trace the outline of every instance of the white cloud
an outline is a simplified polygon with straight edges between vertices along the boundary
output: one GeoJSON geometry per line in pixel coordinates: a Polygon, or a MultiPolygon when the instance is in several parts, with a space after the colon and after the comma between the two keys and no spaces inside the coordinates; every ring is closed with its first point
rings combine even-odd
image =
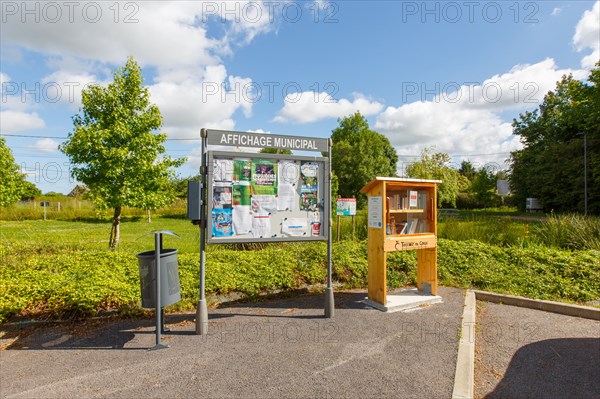
{"type": "Polygon", "coordinates": [[[576,27],[575,33],[573,37],[573,43],[578,51],[581,52],[585,50],[591,49],[592,53],[584,57],[581,62],[582,68],[591,69],[600,59],[600,1],[597,1],[591,10],[585,11],[582,16],[576,27]]]}
{"type": "Polygon", "coordinates": [[[38,140],[32,147],[32,149],[36,151],[41,152],[49,153],[58,151],[58,149],[59,143],[56,141],[50,138],[43,138],[45,139],[38,140]]]}
{"type": "Polygon", "coordinates": [[[557,16],[561,14],[562,10],[562,9],[557,7],[555,8],[554,8],[551,14],[553,16],[557,16]]]}
{"type": "MultiPolygon", "coordinates": [[[[123,65],[127,57],[132,55],[138,63],[153,75],[153,81],[146,82],[152,95],[151,101],[159,106],[165,122],[165,130],[172,137],[186,138],[198,136],[200,127],[231,129],[235,127],[234,115],[239,109],[247,118],[252,115],[253,100],[237,89],[251,84],[251,78],[229,75],[218,55],[231,53],[231,45],[248,43],[257,35],[273,30],[282,14],[273,12],[274,5],[251,1],[229,2],[216,2],[178,1],[173,3],[157,2],[135,2],[53,3],[48,5],[39,1],[26,6],[32,9],[37,7],[40,21],[35,23],[36,14],[27,14],[26,23],[22,23],[21,7],[26,3],[13,3],[18,11],[6,13],[3,25],[3,44],[27,49],[48,56],[47,65],[52,71],[39,81],[49,89],[46,103],[55,102],[68,103],[71,108],[79,108],[81,91],[89,83],[107,84],[115,66],[123,65]],[[205,26],[212,17],[214,22],[223,24],[223,38],[208,37],[205,26]],[[62,17],[56,17],[56,10],[62,11],[62,17]]],[[[13,97],[12,109],[19,105],[13,97]]]]}
{"type": "Polygon", "coordinates": [[[235,127],[235,122],[232,117],[237,110],[241,110],[248,117],[252,112],[252,101],[235,90],[252,83],[250,79],[227,75],[227,71],[223,65],[206,67],[199,76],[187,78],[181,81],[163,79],[150,87],[152,101],[157,104],[164,118],[165,130],[171,137],[184,138],[197,138],[201,127],[230,130],[235,127]]]}
{"type": "Polygon", "coordinates": [[[195,25],[196,17],[202,10],[202,3],[180,1],[175,7],[170,3],[150,2],[113,3],[107,2],[73,3],[73,8],[58,2],[51,8],[40,2],[31,4],[29,9],[38,10],[26,15],[25,23],[22,22],[21,4],[15,3],[18,9],[15,15],[9,13],[4,16],[3,27],[3,40],[41,53],[84,58],[114,64],[122,64],[128,55],[133,55],[143,64],[171,67],[184,64],[189,65],[214,62],[214,58],[208,53],[217,41],[206,37],[204,28],[195,25]],[[34,21],[37,16],[40,22],[34,21]]]}
{"type": "Polygon", "coordinates": [[[278,115],[272,121],[279,122],[310,123],[327,118],[338,118],[346,116],[357,111],[366,116],[377,114],[383,109],[383,104],[370,100],[359,93],[354,93],[354,99],[351,101],[347,99],[334,100],[327,92],[309,92],[293,93],[286,95],[283,108],[278,111],[278,115]]]}
{"type": "Polygon", "coordinates": [[[81,93],[83,89],[92,84],[105,85],[109,83],[100,79],[94,74],[88,71],[99,69],[89,64],[83,64],[78,60],[72,59],[72,56],[55,62],[59,69],[41,79],[41,83],[45,89],[42,92],[46,98],[43,98],[44,102],[54,103],[58,102],[69,105],[73,109],[78,109],[81,104],[81,93]]]}
{"type": "Polygon", "coordinates": [[[11,80],[9,76],[2,72],[0,72],[0,93],[2,93],[3,88],[4,90],[4,85],[6,82],[10,82],[11,80]]]}
{"type": "Polygon", "coordinates": [[[516,112],[537,107],[543,100],[543,96],[550,90],[554,89],[557,81],[561,79],[562,75],[572,73],[575,78],[584,78],[587,74],[582,70],[559,69],[551,58],[535,64],[514,66],[508,73],[495,75],[479,84],[463,85],[453,92],[443,93],[428,101],[418,101],[395,107],[388,107],[376,117],[375,129],[387,135],[393,145],[397,148],[399,155],[417,155],[423,147],[436,146],[437,150],[451,154],[491,154],[488,156],[474,155],[467,158],[484,160],[502,163],[507,157],[509,152],[518,149],[521,145],[517,137],[512,135],[511,123],[504,121],[500,114],[507,111],[516,112]]]}
{"type": "Polygon", "coordinates": [[[46,126],[44,121],[35,113],[31,113],[8,110],[3,110],[0,114],[0,131],[4,134],[11,134],[24,131],[43,128],[46,126]]]}

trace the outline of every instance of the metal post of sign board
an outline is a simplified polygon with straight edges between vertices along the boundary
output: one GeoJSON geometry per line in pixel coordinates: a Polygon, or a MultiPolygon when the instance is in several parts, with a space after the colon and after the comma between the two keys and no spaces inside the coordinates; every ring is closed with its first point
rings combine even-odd
{"type": "Polygon", "coordinates": [[[207,163],[206,159],[207,151],[207,133],[206,129],[201,129],[201,145],[202,149],[201,156],[201,168],[200,173],[201,177],[200,202],[200,267],[199,300],[197,305],[196,324],[196,334],[205,336],[208,332],[208,313],[205,295],[205,277],[206,255],[205,247],[206,245],[206,232],[208,216],[206,213],[207,183],[207,163]]]}
{"type": "MultiPolygon", "coordinates": [[[[340,216],[336,208],[337,220],[337,240],[335,241],[339,242],[340,240],[340,216]]],[[[341,198],[340,194],[339,196],[338,194],[338,198],[341,198]]]]}
{"type": "MultiPolygon", "coordinates": [[[[352,214],[352,239],[354,242],[355,238],[355,216],[356,215],[352,214]]],[[[351,197],[354,198],[355,198],[355,196],[351,197]]]]}
{"type": "MultiPolygon", "coordinates": [[[[47,212],[46,208],[51,204],[48,202],[40,202],[40,204],[43,208],[43,220],[46,221],[47,219],[47,212]]],[[[34,203],[35,205],[35,202],[34,203]]]]}
{"type": "MultiPolygon", "coordinates": [[[[332,217],[331,202],[326,208],[328,211],[326,216],[329,227],[329,231],[327,241],[327,287],[325,291],[325,307],[324,312],[326,318],[332,318],[334,315],[335,304],[334,306],[334,298],[332,284],[332,237],[331,233],[332,221],[332,217]]],[[[331,201],[331,182],[332,176],[331,167],[332,153],[331,155],[332,140],[328,139],[328,158],[329,160],[326,174],[328,181],[328,200],[331,201]]]]}

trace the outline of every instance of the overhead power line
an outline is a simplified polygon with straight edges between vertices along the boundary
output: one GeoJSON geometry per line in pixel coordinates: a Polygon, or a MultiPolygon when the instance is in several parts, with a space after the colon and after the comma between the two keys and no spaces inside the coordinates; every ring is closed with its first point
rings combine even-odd
{"type": "MultiPolygon", "coordinates": [[[[67,137],[47,136],[37,135],[33,135],[11,134],[0,134],[0,136],[12,137],[25,138],[37,138],[43,139],[45,138],[50,139],[54,139],[65,140],[69,138],[67,137]]],[[[202,139],[198,138],[170,138],[172,139],[167,138],[166,141],[199,141],[202,139]]]]}
{"type": "MultiPolygon", "coordinates": [[[[67,137],[45,136],[35,135],[9,134],[0,134],[0,136],[14,137],[25,138],[38,138],[42,139],[44,138],[65,140],[69,138],[67,137]]],[[[467,154],[449,154],[450,156],[454,157],[467,156],[465,157],[481,156],[504,155],[512,154],[510,152],[501,152],[497,153],[489,153],[467,154]]],[[[166,141],[200,141],[200,138],[167,138],[166,141]]],[[[404,157],[417,158],[422,155],[416,155],[404,154],[402,155],[397,155],[401,158],[404,157]]],[[[185,151],[183,150],[167,150],[170,151],[185,151]]]]}

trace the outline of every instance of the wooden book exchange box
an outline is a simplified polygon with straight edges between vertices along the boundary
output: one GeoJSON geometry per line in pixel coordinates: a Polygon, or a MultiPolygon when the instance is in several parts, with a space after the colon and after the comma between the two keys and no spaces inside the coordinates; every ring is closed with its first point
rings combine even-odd
{"type": "Polygon", "coordinates": [[[394,251],[417,250],[417,288],[420,294],[437,295],[437,185],[442,182],[438,180],[423,180],[400,178],[377,177],[360,190],[368,196],[368,299],[386,307],[387,302],[386,285],[386,253],[394,251]]]}

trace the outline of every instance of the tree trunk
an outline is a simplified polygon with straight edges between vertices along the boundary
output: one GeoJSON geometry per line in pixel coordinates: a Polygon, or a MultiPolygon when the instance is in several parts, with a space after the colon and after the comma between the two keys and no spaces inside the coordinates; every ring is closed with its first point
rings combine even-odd
{"type": "Polygon", "coordinates": [[[151,223],[151,212],[149,208],[147,211],[147,223],[151,223]]]}
{"type": "Polygon", "coordinates": [[[113,221],[111,231],[109,242],[109,248],[114,251],[117,247],[120,239],[120,226],[121,210],[121,206],[117,206],[114,211],[113,221]]]}

